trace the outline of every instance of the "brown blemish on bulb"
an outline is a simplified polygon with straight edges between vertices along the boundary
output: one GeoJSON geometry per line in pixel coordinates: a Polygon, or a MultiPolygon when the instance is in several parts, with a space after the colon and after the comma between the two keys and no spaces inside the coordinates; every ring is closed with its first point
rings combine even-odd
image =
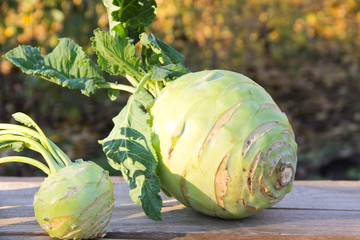
{"type": "Polygon", "coordinates": [[[250,168],[249,173],[247,180],[248,187],[251,194],[253,191],[253,179],[255,174],[256,168],[257,168],[261,153],[263,152],[261,151],[259,151],[255,157],[250,168]]]}
{"type": "Polygon", "coordinates": [[[283,133],[287,134],[292,138],[290,139],[295,140],[295,137],[293,132],[289,130],[285,129],[284,131],[283,129],[283,133]]]}
{"type": "Polygon", "coordinates": [[[270,122],[264,123],[256,127],[249,135],[244,143],[242,155],[244,157],[248,152],[253,143],[263,136],[268,132],[272,130],[274,126],[278,124],[278,122],[274,121],[272,122],[270,122]]]}
{"type": "Polygon", "coordinates": [[[172,153],[174,149],[174,146],[171,146],[171,148],[169,148],[168,153],[167,161],[169,164],[169,162],[171,158],[172,153]]]}
{"type": "Polygon", "coordinates": [[[213,126],[211,130],[204,141],[199,151],[198,156],[198,160],[200,161],[202,153],[205,147],[210,140],[214,137],[216,133],[218,133],[225,124],[228,123],[235,112],[241,105],[243,102],[243,101],[236,104],[224,112],[216,121],[213,126]]]}
{"type": "Polygon", "coordinates": [[[54,202],[64,200],[75,195],[83,189],[83,187],[79,188],[81,187],[69,187],[65,193],[60,197],[59,197],[53,199],[53,203],[56,203],[54,202]]]}
{"type": "Polygon", "coordinates": [[[255,212],[259,209],[255,207],[247,204],[244,198],[242,201],[242,202],[245,208],[248,212],[255,212]]]}
{"type": "Polygon", "coordinates": [[[227,186],[231,179],[229,173],[226,168],[227,161],[231,153],[228,153],[223,159],[220,164],[217,170],[214,183],[216,199],[218,205],[225,209],[224,204],[224,198],[227,192],[227,186]]]}
{"type": "Polygon", "coordinates": [[[50,230],[55,229],[62,225],[62,224],[67,221],[72,217],[68,216],[63,216],[65,217],[60,217],[51,219],[47,222],[43,224],[41,224],[41,227],[46,230],[50,230]]]}
{"type": "Polygon", "coordinates": [[[270,200],[274,200],[278,198],[276,197],[268,190],[263,181],[263,178],[261,178],[260,181],[260,190],[263,195],[270,200]]]}
{"type": "Polygon", "coordinates": [[[275,150],[279,148],[281,148],[287,146],[287,147],[291,147],[289,143],[285,141],[277,141],[275,142],[268,148],[267,155],[269,155],[275,150]]]}
{"type": "Polygon", "coordinates": [[[271,109],[282,112],[279,107],[275,104],[269,103],[263,103],[265,104],[261,105],[260,110],[267,109],[271,109]]]}
{"type": "Polygon", "coordinates": [[[188,196],[188,192],[186,184],[186,179],[187,169],[190,162],[190,160],[189,160],[185,167],[183,172],[182,175],[180,182],[180,186],[183,197],[186,203],[183,203],[183,204],[188,206],[191,207],[190,200],[188,196]]]}
{"type": "Polygon", "coordinates": [[[168,165],[170,162],[171,156],[172,158],[172,153],[179,139],[182,135],[184,132],[185,128],[185,124],[182,122],[180,123],[179,123],[175,129],[173,134],[171,138],[171,145],[168,151],[167,162],[168,165]]]}
{"type": "Polygon", "coordinates": [[[269,170],[269,176],[272,176],[273,172],[274,172],[275,168],[278,164],[282,158],[282,156],[280,155],[278,156],[276,156],[271,163],[269,170]]]}

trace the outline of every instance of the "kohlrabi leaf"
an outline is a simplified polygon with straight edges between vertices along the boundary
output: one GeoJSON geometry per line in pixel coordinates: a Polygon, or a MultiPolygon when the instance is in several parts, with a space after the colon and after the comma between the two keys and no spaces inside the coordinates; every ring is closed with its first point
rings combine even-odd
{"type": "Polygon", "coordinates": [[[23,151],[24,149],[24,143],[22,142],[10,142],[2,141],[4,142],[0,142],[0,151],[8,148],[12,148],[14,151],[19,152],[23,151]]]}
{"type": "Polygon", "coordinates": [[[109,97],[111,101],[115,101],[119,96],[120,95],[118,90],[110,89],[109,89],[107,93],[108,93],[108,97],[109,97]]]}
{"type": "Polygon", "coordinates": [[[153,106],[154,102],[154,98],[145,90],[143,88],[140,92],[132,96],[136,99],[134,100],[138,101],[143,106],[147,109],[149,109],[153,106]]]}
{"type": "Polygon", "coordinates": [[[170,64],[163,66],[155,66],[152,68],[152,72],[151,79],[155,81],[160,81],[164,80],[169,81],[173,80],[181,76],[190,72],[188,69],[183,66],[183,64],[179,63],[175,64],[170,64]]]}
{"type": "MultiPolygon", "coordinates": [[[[109,136],[100,142],[111,166],[116,169],[121,170],[124,178],[130,186],[130,195],[132,200],[137,203],[141,203],[145,213],[152,219],[157,220],[161,220],[161,210],[162,202],[159,195],[160,189],[160,181],[156,174],[157,160],[155,151],[151,144],[151,136],[150,115],[143,111],[141,103],[134,96],[130,96],[126,106],[121,111],[113,120],[115,125],[109,136]]],[[[142,97],[137,97],[141,99],[142,97]]]]}
{"type": "Polygon", "coordinates": [[[98,63],[102,68],[104,70],[112,75],[116,75],[120,74],[124,76],[128,74],[129,75],[139,80],[145,73],[141,67],[141,59],[134,54],[136,50],[132,40],[128,38],[115,37],[111,35],[107,32],[101,31],[98,29],[94,31],[94,36],[92,39],[91,37],[93,49],[95,50],[98,57],[98,63]]]}
{"type": "Polygon", "coordinates": [[[158,81],[167,81],[172,80],[185,74],[189,72],[189,71],[182,63],[184,59],[183,55],[178,52],[173,48],[164,42],[157,38],[152,34],[144,33],[140,35],[140,40],[142,44],[142,56],[145,68],[147,71],[152,72],[151,80],[158,81]]]}
{"type": "Polygon", "coordinates": [[[12,116],[16,121],[21,123],[25,125],[25,126],[32,127],[36,128],[37,126],[35,122],[27,115],[21,112],[17,112],[13,114],[12,115],[12,116]]]}
{"type": "Polygon", "coordinates": [[[59,43],[52,52],[44,56],[41,55],[40,48],[37,48],[25,45],[21,45],[7,52],[4,56],[6,58],[21,69],[24,73],[39,76],[47,80],[62,86],[72,89],[80,89],[82,93],[88,96],[96,92],[96,82],[104,82],[101,68],[91,61],[91,60],[84,52],[80,46],[70,39],[66,38],[61,38],[59,43]]]}
{"type": "Polygon", "coordinates": [[[107,10],[108,14],[110,31],[113,36],[119,35],[121,37],[129,37],[136,42],[139,40],[139,34],[146,31],[147,28],[151,25],[154,20],[156,15],[157,7],[155,0],[103,0],[103,4],[104,4],[107,10]]]}
{"type": "Polygon", "coordinates": [[[141,202],[147,204],[142,204],[144,211],[147,215],[150,218],[154,220],[161,220],[161,216],[162,200],[159,194],[161,184],[158,176],[152,175],[147,178],[143,183],[142,187],[141,202]]]}
{"type": "Polygon", "coordinates": [[[23,142],[13,142],[11,146],[11,147],[14,151],[19,152],[23,151],[25,147],[23,142]]]}
{"type": "Polygon", "coordinates": [[[159,65],[157,64],[165,65],[173,63],[182,63],[185,57],[173,48],[161,40],[157,38],[152,34],[150,34],[142,33],[140,36],[140,40],[144,49],[142,53],[144,58],[148,61],[149,65],[159,65]]]}

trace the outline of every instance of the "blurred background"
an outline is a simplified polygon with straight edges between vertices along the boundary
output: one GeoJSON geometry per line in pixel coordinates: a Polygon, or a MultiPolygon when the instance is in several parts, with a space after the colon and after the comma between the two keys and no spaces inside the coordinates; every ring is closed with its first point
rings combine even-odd
{"type": "MultiPolygon", "coordinates": [[[[356,0],[296,0],[282,1],[260,0],[158,0],[158,17],[150,29],[155,35],[174,47],[185,56],[185,65],[192,71],[207,69],[224,69],[243,73],[264,87],[288,116],[294,130],[298,144],[298,165],[296,179],[360,179],[360,2],[356,0]]],[[[105,92],[100,91],[90,99],[78,92],[65,89],[32,76],[25,75],[5,59],[0,58],[0,122],[14,123],[10,114],[20,111],[29,114],[41,127],[50,139],[57,143],[72,159],[82,158],[94,161],[107,168],[115,175],[120,173],[111,170],[97,141],[107,136],[113,126],[112,119],[123,107],[127,98],[126,93],[112,103],[105,92]]],[[[0,55],[20,44],[39,46],[44,54],[54,49],[60,37],[71,37],[96,61],[89,39],[94,29],[108,30],[107,13],[100,0],[2,0],[0,4],[0,55]]],[[[1,164],[0,176],[26,176],[43,175],[38,169],[22,164],[1,164]]],[[[0,157],[12,153],[7,150],[0,152],[0,157]]],[[[38,155],[30,152],[25,154],[41,159],[38,155]]]]}

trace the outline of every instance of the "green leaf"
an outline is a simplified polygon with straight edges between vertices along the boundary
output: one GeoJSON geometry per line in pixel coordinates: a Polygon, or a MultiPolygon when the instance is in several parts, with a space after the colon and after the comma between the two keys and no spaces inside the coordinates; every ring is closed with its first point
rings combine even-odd
{"type": "Polygon", "coordinates": [[[139,102],[143,106],[147,109],[149,109],[153,106],[154,102],[154,98],[145,90],[143,88],[140,92],[134,95],[133,96],[135,100],[139,102]]]}
{"type": "Polygon", "coordinates": [[[157,38],[152,34],[148,34],[144,33],[140,35],[140,40],[142,44],[143,48],[145,48],[145,55],[142,55],[149,61],[149,65],[155,65],[156,63],[160,63],[161,65],[165,65],[173,63],[182,63],[185,57],[173,48],[161,40],[157,38]]]}
{"type": "Polygon", "coordinates": [[[158,193],[158,189],[160,185],[160,181],[158,177],[156,176],[150,176],[144,183],[142,189],[141,202],[147,204],[143,204],[143,208],[148,217],[155,220],[161,220],[161,216],[162,200],[159,194],[158,193]]]}
{"type": "Polygon", "coordinates": [[[40,48],[33,47],[25,45],[21,45],[11,50],[3,56],[20,68],[23,72],[27,74],[39,76],[47,80],[62,86],[72,89],[80,89],[82,93],[88,96],[95,93],[96,89],[95,82],[103,82],[105,81],[102,75],[102,70],[85,54],[80,46],[70,39],[66,38],[61,38],[59,43],[52,52],[44,56],[41,55],[40,48]]]}
{"type": "Polygon", "coordinates": [[[147,28],[151,25],[155,18],[157,10],[157,6],[155,0],[103,0],[103,3],[107,9],[109,21],[110,30],[113,36],[119,35],[121,37],[129,37],[134,39],[136,43],[139,39],[139,34],[146,31],[147,28]]]}
{"type": "Polygon", "coordinates": [[[152,68],[152,72],[151,79],[156,81],[160,81],[165,80],[170,81],[175,79],[181,76],[190,72],[187,68],[186,68],[180,63],[176,64],[171,64],[163,66],[158,66],[160,67],[155,66],[152,68]]]}
{"type": "Polygon", "coordinates": [[[25,126],[32,127],[36,128],[37,126],[35,122],[27,115],[21,112],[17,112],[13,114],[12,113],[12,117],[17,121],[25,125],[25,126]]]}
{"type": "Polygon", "coordinates": [[[170,81],[175,79],[189,72],[189,71],[182,63],[184,59],[183,55],[182,55],[173,48],[154,36],[153,34],[148,34],[144,33],[140,35],[140,40],[142,44],[142,56],[145,67],[147,71],[152,72],[151,80],[158,81],[170,81]]]}
{"type": "Polygon", "coordinates": [[[8,148],[12,148],[14,151],[19,152],[23,151],[25,146],[23,142],[12,142],[2,141],[4,142],[0,142],[0,151],[8,148]]]}
{"type": "Polygon", "coordinates": [[[135,56],[136,49],[131,39],[127,38],[114,37],[107,32],[101,31],[98,29],[94,31],[94,36],[92,39],[91,37],[93,49],[95,50],[98,57],[98,63],[102,68],[104,70],[113,75],[120,74],[124,76],[128,74],[138,80],[144,75],[144,72],[140,65],[141,65],[141,59],[135,56]]]}
{"type": "Polygon", "coordinates": [[[13,150],[17,152],[20,152],[24,150],[25,146],[23,142],[13,142],[11,147],[12,147],[13,150]]]}
{"type": "Polygon", "coordinates": [[[141,203],[145,213],[152,219],[157,220],[161,220],[161,210],[162,202],[159,195],[160,189],[160,182],[156,173],[157,163],[156,154],[151,144],[151,136],[150,115],[142,110],[142,104],[136,99],[143,98],[132,95],[129,99],[127,104],[113,120],[115,125],[109,136],[100,142],[111,166],[116,169],[121,170],[124,178],[130,186],[130,195],[132,200],[137,203],[141,203]]]}
{"type": "Polygon", "coordinates": [[[120,95],[118,90],[110,89],[108,91],[108,97],[109,97],[111,101],[115,101],[119,96],[120,95]]]}

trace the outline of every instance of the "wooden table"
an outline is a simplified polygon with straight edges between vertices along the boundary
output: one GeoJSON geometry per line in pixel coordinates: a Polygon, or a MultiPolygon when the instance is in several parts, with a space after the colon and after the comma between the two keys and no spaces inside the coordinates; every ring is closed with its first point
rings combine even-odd
{"type": "MultiPolygon", "coordinates": [[[[111,178],[115,184],[116,203],[112,217],[110,229],[106,237],[112,239],[221,239],[360,239],[360,181],[296,181],[292,191],[281,202],[270,209],[266,209],[254,216],[239,220],[223,220],[205,216],[183,206],[173,199],[164,197],[163,221],[159,222],[149,220],[144,214],[140,206],[132,203],[128,195],[128,187],[121,177],[111,178]]],[[[9,240],[30,239],[43,240],[50,239],[35,220],[32,203],[33,197],[41,183],[42,178],[18,178],[0,177],[0,239],[9,240]]]]}

